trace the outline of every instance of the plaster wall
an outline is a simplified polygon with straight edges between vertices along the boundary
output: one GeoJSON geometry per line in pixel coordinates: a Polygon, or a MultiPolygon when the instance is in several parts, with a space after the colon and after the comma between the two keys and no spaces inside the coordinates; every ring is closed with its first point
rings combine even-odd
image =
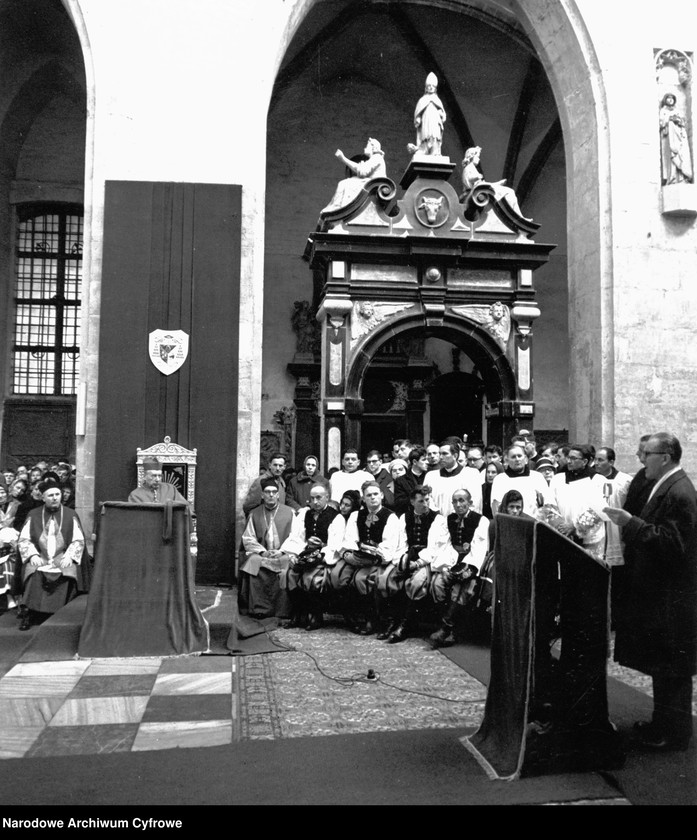
{"type": "Polygon", "coordinates": [[[88,517],[94,490],[98,329],[105,180],[135,180],[242,184],[241,304],[239,358],[229,362],[239,364],[239,448],[237,468],[239,494],[244,492],[248,478],[257,474],[261,383],[261,331],[263,299],[263,253],[266,144],[266,115],[271,89],[287,35],[285,31],[295,13],[294,3],[267,0],[262,4],[220,2],[216,0],[118,0],[64,0],[81,40],[88,76],[88,133],[86,165],[86,282],[84,309],[90,326],[85,336],[81,375],[86,388],[78,403],[78,468],[83,478],[77,507],[88,517]]]}
{"type": "MultiPolygon", "coordinates": [[[[672,0],[662,4],[659,15],[654,4],[647,2],[600,3],[596,0],[579,0],[578,4],[596,51],[606,94],[610,148],[610,205],[608,221],[612,231],[612,258],[611,319],[604,319],[601,328],[614,334],[614,352],[602,360],[612,378],[615,424],[606,431],[613,435],[620,465],[632,472],[638,467],[634,454],[639,435],[664,429],[677,435],[684,447],[683,465],[693,476],[697,474],[697,410],[695,404],[697,373],[697,294],[694,283],[697,266],[697,216],[675,218],[661,215],[660,159],[658,125],[658,94],[654,65],[654,50],[671,48],[697,53],[697,10],[692,5],[672,0]],[[616,34],[631,19],[631,38],[624,39],[619,50],[616,34]]],[[[694,79],[692,85],[693,109],[697,103],[694,79]]]]}

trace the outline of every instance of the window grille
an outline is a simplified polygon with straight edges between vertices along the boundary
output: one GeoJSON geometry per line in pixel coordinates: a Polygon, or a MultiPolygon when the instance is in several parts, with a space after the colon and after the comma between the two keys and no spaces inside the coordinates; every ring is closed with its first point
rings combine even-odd
{"type": "Polygon", "coordinates": [[[17,235],[15,305],[12,388],[14,394],[68,395],[76,393],[79,361],[83,230],[82,210],[75,207],[44,206],[20,207],[17,235]]]}

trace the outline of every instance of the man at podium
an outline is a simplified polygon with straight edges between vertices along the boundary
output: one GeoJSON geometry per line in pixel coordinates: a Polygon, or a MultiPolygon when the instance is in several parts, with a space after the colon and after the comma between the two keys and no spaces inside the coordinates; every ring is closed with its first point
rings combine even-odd
{"type": "Polygon", "coordinates": [[[129,494],[128,503],[142,504],[174,502],[188,502],[173,485],[162,481],[162,465],[155,459],[143,462],[144,482],[142,486],[135,489],[129,494]]]}

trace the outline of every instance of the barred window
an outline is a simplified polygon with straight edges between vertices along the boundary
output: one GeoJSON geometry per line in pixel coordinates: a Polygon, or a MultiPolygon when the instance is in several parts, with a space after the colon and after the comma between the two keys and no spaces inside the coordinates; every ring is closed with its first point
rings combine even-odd
{"type": "Polygon", "coordinates": [[[83,230],[82,209],[75,206],[33,205],[18,208],[18,228],[16,258],[15,314],[12,387],[13,394],[67,395],[76,393],[80,342],[80,318],[83,230]]]}

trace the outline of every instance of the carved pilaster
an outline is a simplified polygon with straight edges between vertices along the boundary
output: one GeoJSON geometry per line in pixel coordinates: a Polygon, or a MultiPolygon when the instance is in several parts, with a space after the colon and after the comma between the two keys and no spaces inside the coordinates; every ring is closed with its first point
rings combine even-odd
{"type": "Polygon", "coordinates": [[[322,341],[321,402],[320,432],[322,451],[320,455],[326,470],[340,466],[341,451],[345,447],[346,419],[345,382],[348,355],[350,344],[350,327],[349,318],[353,305],[348,297],[333,296],[327,295],[321,305],[317,315],[321,328],[322,341]]]}

